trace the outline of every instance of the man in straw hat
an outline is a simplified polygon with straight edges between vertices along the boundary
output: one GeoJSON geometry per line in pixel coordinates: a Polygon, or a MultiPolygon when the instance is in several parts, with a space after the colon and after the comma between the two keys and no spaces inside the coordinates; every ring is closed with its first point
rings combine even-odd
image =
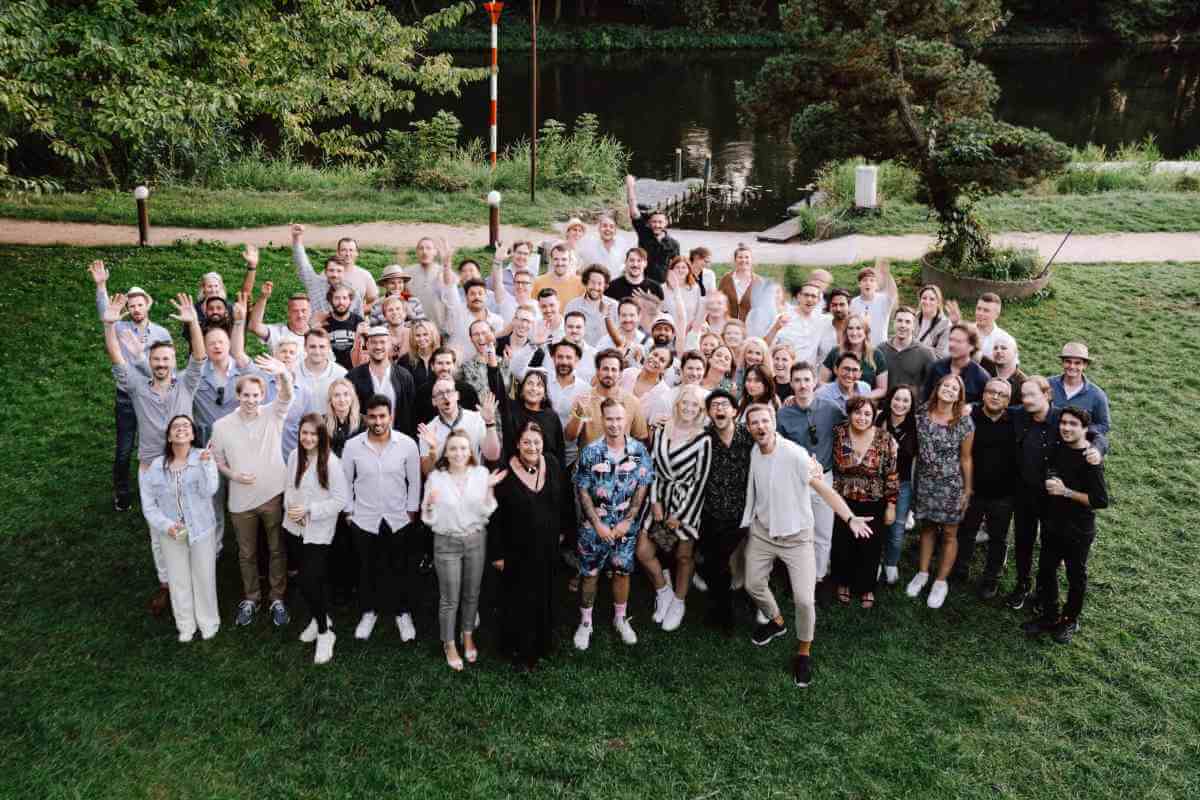
{"type": "Polygon", "coordinates": [[[1106,393],[1083,375],[1090,363],[1090,357],[1087,345],[1081,342],[1068,342],[1063,346],[1060,356],[1063,369],[1062,374],[1049,379],[1054,407],[1064,408],[1069,405],[1087,411],[1090,417],[1089,431],[1108,435],[1110,428],[1109,402],[1106,393]]]}

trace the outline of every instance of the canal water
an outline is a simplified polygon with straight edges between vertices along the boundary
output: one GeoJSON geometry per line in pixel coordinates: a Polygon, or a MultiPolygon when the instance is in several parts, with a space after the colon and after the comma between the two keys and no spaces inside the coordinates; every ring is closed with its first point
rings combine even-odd
{"type": "MultiPolygon", "coordinates": [[[[676,147],[683,150],[685,176],[701,176],[706,154],[713,154],[713,182],[727,187],[734,206],[709,218],[709,227],[728,230],[760,230],[784,219],[786,207],[797,199],[816,166],[799,146],[741,123],[736,110],[735,81],[752,81],[768,53],[717,51],[706,53],[551,53],[540,56],[539,117],[568,121],[589,110],[599,115],[601,127],[631,148],[634,174],[665,179],[673,173],[676,147]]],[[[1082,145],[1090,142],[1112,146],[1153,135],[1166,158],[1177,157],[1200,145],[1200,51],[1033,48],[986,51],[982,59],[993,70],[1002,91],[996,114],[1005,121],[1039,127],[1067,144],[1082,145]]],[[[528,136],[530,67],[529,53],[501,54],[499,120],[500,146],[528,136]]],[[[465,136],[486,138],[488,88],[485,82],[468,86],[461,97],[420,97],[414,117],[425,118],[441,107],[452,111],[463,121],[465,136]]],[[[456,60],[465,65],[485,64],[486,54],[462,53],[456,60]]],[[[388,127],[406,125],[411,116],[398,114],[385,121],[388,127]]],[[[699,226],[703,221],[691,219],[679,222],[699,226]]]]}

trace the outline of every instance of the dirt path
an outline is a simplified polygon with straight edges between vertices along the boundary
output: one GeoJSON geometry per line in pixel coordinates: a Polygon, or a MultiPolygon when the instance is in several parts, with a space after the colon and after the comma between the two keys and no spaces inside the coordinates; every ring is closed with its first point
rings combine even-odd
{"type": "MultiPolygon", "coordinates": [[[[931,235],[866,236],[854,235],[817,243],[772,244],[755,242],[753,233],[674,230],[684,252],[701,244],[712,250],[715,262],[731,263],[733,251],[741,241],[751,245],[757,263],[823,266],[853,263],[881,256],[907,260],[919,258],[935,242],[931,235]]],[[[1200,232],[1178,233],[1119,233],[1071,236],[1057,259],[1063,263],[1200,261],[1200,232]]],[[[432,223],[377,223],[307,227],[305,238],[307,245],[332,248],[340,237],[352,236],[365,248],[412,248],[421,236],[445,237],[451,247],[483,247],[489,237],[485,226],[466,227],[432,223]]],[[[128,245],[137,243],[136,226],[125,226],[0,219],[0,244],[128,245]]],[[[231,244],[251,243],[262,246],[285,246],[291,241],[287,225],[248,229],[204,229],[157,227],[151,229],[151,244],[158,245],[184,241],[207,241],[231,244]]],[[[1052,255],[1064,237],[1059,233],[1000,233],[994,237],[998,244],[1035,248],[1045,257],[1052,255]]],[[[525,237],[536,241],[546,237],[547,232],[502,225],[501,238],[508,242],[525,237]]]]}

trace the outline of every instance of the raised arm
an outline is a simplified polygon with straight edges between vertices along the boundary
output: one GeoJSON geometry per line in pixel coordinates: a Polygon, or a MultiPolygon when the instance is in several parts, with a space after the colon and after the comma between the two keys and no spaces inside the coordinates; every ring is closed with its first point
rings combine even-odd
{"type": "Polygon", "coordinates": [[[245,351],[245,337],[248,294],[244,291],[239,293],[233,308],[233,320],[230,349],[230,354],[236,364],[242,369],[250,363],[245,351]]]}
{"type": "Polygon", "coordinates": [[[266,281],[258,298],[255,302],[250,312],[248,326],[251,331],[262,340],[266,341],[269,336],[269,331],[264,323],[265,309],[273,291],[273,285],[272,281],[266,281]]]}
{"type": "Polygon", "coordinates": [[[253,245],[247,244],[244,249],[242,255],[246,265],[246,269],[240,293],[245,295],[248,298],[253,296],[258,264],[259,264],[259,253],[257,247],[253,245]]]}
{"type": "Polygon", "coordinates": [[[206,359],[206,352],[203,334],[198,321],[193,303],[189,296],[181,292],[174,298],[168,300],[177,312],[170,317],[185,324],[188,328],[192,359],[201,360],[206,359]]]}
{"type": "Polygon", "coordinates": [[[885,258],[880,260],[879,265],[881,274],[879,282],[881,292],[888,295],[891,299],[892,305],[895,306],[898,302],[899,295],[898,286],[890,267],[890,260],[885,258]]]}
{"type": "Polygon", "coordinates": [[[90,275],[95,285],[95,300],[98,314],[103,319],[106,310],[109,304],[109,299],[107,293],[107,281],[109,274],[103,261],[97,260],[91,263],[88,269],[90,275]]]}
{"type": "Polygon", "coordinates": [[[303,242],[304,224],[292,224],[291,229],[293,260],[301,281],[307,286],[319,278],[307,256],[303,242]]]}
{"type": "Polygon", "coordinates": [[[126,315],[125,307],[126,303],[126,296],[119,293],[110,298],[105,298],[105,307],[101,316],[104,328],[105,346],[112,365],[122,366],[126,363],[123,358],[114,325],[126,315]]]}
{"type": "Polygon", "coordinates": [[[486,461],[493,462],[500,460],[502,449],[499,434],[499,417],[498,413],[499,405],[497,396],[490,391],[484,393],[480,400],[479,412],[486,424],[486,433],[481,445],[481,454],[486,461]]]}
{"type": "Polygon", "coordinates": [[[641,215],[637,205],[636,188],[636,178],[632,175],[626,175],[625,180],[626,195],[629,214],[631,220],[639,219],[641,215]]]}

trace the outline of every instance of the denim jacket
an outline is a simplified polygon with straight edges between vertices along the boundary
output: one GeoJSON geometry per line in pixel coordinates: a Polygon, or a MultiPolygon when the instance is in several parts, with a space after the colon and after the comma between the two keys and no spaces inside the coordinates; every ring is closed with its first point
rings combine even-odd
{"type": "Polygon", "coordinates": [[[194,543],[213,533],[216,524],[212,498],[218,489],[218,473],[215,460],[201,461],[200,450],[193,448],[189,454],[187,463],[181,475],[182,492],[177,492],[175,477],[170,470],[164,468],[164,456],[156,457],[148,469],[140,472],[139,483],[143,512],[151,531],[163,534],[175,523],[183,521],[187,527],[189,543],[194,543]]]}

